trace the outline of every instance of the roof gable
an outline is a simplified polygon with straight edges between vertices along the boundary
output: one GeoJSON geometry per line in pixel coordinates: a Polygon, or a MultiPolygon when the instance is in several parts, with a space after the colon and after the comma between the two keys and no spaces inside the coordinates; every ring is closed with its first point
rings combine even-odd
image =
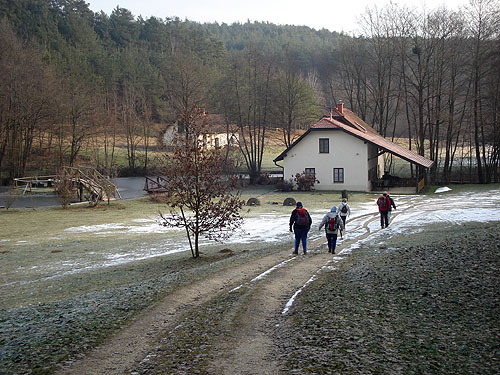
{"type": "Polygon", "coordinates": [[[427,168],[431,167],[434,162],[429,159],[403,147],[398,145],[383,137],[351,111],[343,108],[342,115],[338,109],[334,109],[329,113],[314,124],[298,139],[275,159],[274,162],[283,160],[287,153],[305,137],[312,131],[339,130],[343,131],[364,141],[370,143],[407,161],[427,168]]]}

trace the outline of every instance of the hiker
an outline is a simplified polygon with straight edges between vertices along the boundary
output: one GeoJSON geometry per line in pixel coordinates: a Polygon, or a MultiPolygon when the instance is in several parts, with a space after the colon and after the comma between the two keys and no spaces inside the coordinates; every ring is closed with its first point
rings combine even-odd
{"type": "Polygon", "coordinates": [[[325,215],[319,227],[319,231],[325,225],[325,230],[326,236],[328,243],[328,252],[334,254],[335,252],[336,245],[339,229],[341,232],[344,228],[344,222],[338,214],[337,211],[337,207],[333,206],[330,212],[325,215]]]}
{"type": "Polygon", "coordinates": [[[341,203],[340,204],[337,209],[337,214],[339,215],[343,222],[343,226],[345,229],[346,224],[346,220],[347,216],[350,216],[350,208],[348,204],[347,203],[347,199],[345,198],[343,198],[341,203]]]}
{"type": "Polygon", "coordinates": [[[392,210],[392,208],[396,209],[396,206],[394,201],[391,196],[390,198],[389,192],[386,192],[387,196],[388,199],[389,197],[390,204],[388,208],[387,216],[388,220],[389,223],[390,221],[392,210]]]}
{"type": "Polygon", "coordinates": [[[300,242],[302,241],[303,252],[305,256],[307,252],[307,235],[309,230],[312,223],[312,220],[307,210],[303,206],[301,202],[296,202],[296,208],[291,212],[289,227],[290,225],[290,232],[294,231],[295,237],[295,245],[294,254],[297,255],[300,242]]]}
{"type": "Polygon", "coordinates": [[[380,215],[381,228],[383,229],[388,227],[389,226],[388,217],[388,210],[390,205],[390,201],[388,197],[387,198],[387,193],[383,193],[377,200],[377,204],[379,209],[380,215]]]}

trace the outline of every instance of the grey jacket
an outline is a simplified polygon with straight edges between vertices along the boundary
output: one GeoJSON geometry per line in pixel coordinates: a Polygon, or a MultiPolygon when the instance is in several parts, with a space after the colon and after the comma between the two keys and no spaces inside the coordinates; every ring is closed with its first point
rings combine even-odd
{"type": "Polygon", "coordinates": [[[341,216],[349,216],[350,214],[350,208],[348,204],[343,202],[342,203],[341,202],[337,208],[337,214],[339,214],[341,216]],[[348,207],[347,208],[347,212],[345,213],[344,213],[341,211],[344,206],[348,207]]]}
{"type": "Polygon", "coordinates": [[[342,220],[339,216],[339,227],[337,230],[331,231],[328,228],[328,223],[331,218],[335,218],[336,215],[337,217],[337,213],[331,211],[324,216],[321,223],[319,227],[319,231],[324,225],[327,234],[338,234],[338,230],[339,228],[343,230],[344,229],[344,225],[342,220]]]}

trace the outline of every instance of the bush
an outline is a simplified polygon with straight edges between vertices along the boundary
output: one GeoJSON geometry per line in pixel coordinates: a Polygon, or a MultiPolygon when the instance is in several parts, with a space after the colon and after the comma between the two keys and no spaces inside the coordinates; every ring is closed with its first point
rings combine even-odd
{"type": "Polygon", "coordinates": [[[289,192],[293,190],[294,184],[293,179],[285,180],[284,179],[282,180],[276,184],[277,189],[280,191],[285,192],[289,192]]]}
{"type": "Polygon", "coordinates": [[[256,183],[259,185],[267,185],[271,184],[271,180],[268,174],[264,173],[265,174],[260,174],[258,178],[256,179],[256,183]]]}
{"type": "Polygon", "coordinates": [[[21,193],[15,186],[12,182],[4,197],[4,203],[7,210],[13,205],[16,200],[20,197],[21,193]]]}
{"type": "Polygon", "coordinates": [[[313,190],[316,179],[314,175],[304,173],[297,173],[295,176],[294,180],[297,185],[298,190],[301,191],[309,191],[313,190]]]}
{"type": "Polygon", "coordinates": [[[284,206],[295,206],[296,204],[296,200],[293,198],[289,197],[285,199],[283,203],[284,206]]]}

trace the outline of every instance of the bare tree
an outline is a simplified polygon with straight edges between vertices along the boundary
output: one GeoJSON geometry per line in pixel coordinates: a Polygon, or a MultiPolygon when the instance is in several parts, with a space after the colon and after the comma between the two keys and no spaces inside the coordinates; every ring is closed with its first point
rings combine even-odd
{"type": "MultiPolygon", "coordinates": [[[[179,118],[180,115],[190,110],[195,106],[203,106],[206,100],[206,95],[209,85],[208,80],[210,76],[207,69],[194,54],[183,52],[177,52],[163,65],[163,73],[166,78],[165,89],[165,96],[175,118],[179,118]]],[[[188,127],[188,124],[179,123],[181,133],[185,130],[189,133],[189,129],[182,127],[188,127]]]]}
{"type": "Polygon", "coordinates": [[[48,121],[52,110],[53,76],[43,61],[42,57],[32,45],[19,40],[6,21],[0,20],[0,27],[0,78],[0,168],[7,172],[9,178],[24,175],[27,164],[30,159],[34,140],[38,129],[48,121]]]}
{"type": "Polygon", "coordinates": [[[267,58],[253,46],[237,56],[233,56],[226,86],[228,101],[224,108],[226,117],[239,127],[239,146],[245,160],[251,183],[255,183],[260,176],[266,137],[266,130],[271,113],[272,83],[272,77],[274,62],[273,58],[267,58]]]}
{"type": "Polygon", "coordinates": [[[76,198],[76,190],[74,181],[71,175],[66,168],[61,168],[57,174],[54,185],[56,194],[60,201],[63,208],[67,209],[71,201],[76,198]]]}
{"type": "Polygon", "coordinates": [[[486,144],[484,124],[485,119],[483,115],[484,86],[491,77],[490,68],[493,66],[490,64],[491,58],[491,39],[499,36],[499,10],[500,6],[498,0],[471,0],[466,14],[472,43],[471,48],[472,56],[471,71],[472,75],[471,79],[473,87],[473,106],[472,104],[475,151],[475,159],[477,167],[478,183],[486,183],[485,173],[483,169],[486,162],[486,144]]]}
{"type": "Polygon", "coordinates": [[[286,53],[281,65],[285,68],[278,69],[276,83],[277,88],[274,97],[272,109],[274,121],[282,130],[283,142],[285,147],[289,147],[295,139],[293,138],[294,130],[303,123],[308,123],[318,117],[318,107],[313,90],[308,80],[303,76],[295,65],[292,56],[286,53]]]}
{"type": "Polygon", "coordinates": [[[203,235],[210,239],[222,240],[230,236],[235,229],[241,225],[242,219],[239,213],[244,202],[240,198],[240,193],[232,193],[235,183],[234,179],[229,179],[222,175],[226,160],[223,152],[214,148],[208,148],[204,137],[209,130],[210,125],[206,121],[203,111],[195,106],[189,111],[185,111],[179,120],[191,125],[189,133],[177,135],[173,143],[173,153],[164,158],[165,166],[164,174],[166,178],[165,188],[170,208],[170,214],[161,214],[161,224],[168,227],[179,227],[185,229],[190,245],[193,258],[199,257],[199,238],[203,235]]]}

